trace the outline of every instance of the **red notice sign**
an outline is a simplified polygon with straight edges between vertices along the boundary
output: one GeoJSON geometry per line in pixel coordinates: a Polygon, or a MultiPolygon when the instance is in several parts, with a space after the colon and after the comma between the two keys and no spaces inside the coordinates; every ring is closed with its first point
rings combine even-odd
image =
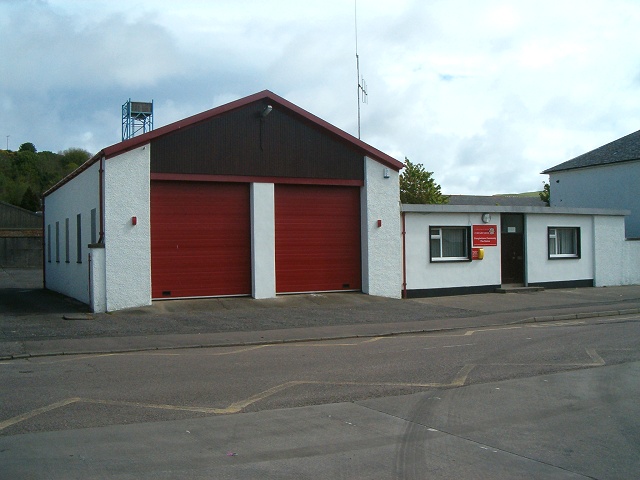
{"type": "Polygon", "coordinates": [[[493,246],[497,246],[497,225],[482,225],[473,225],[472,228],[473,242],[473,246],[482,247],[493,246]]]}

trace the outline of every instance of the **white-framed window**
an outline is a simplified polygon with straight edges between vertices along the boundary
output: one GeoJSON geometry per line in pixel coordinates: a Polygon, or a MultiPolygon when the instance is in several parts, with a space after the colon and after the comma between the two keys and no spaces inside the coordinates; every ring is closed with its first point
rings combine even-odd
{"type": "Polygon", "coordinates": [[[550,259],[571,258],[580,258],[580,227],[548,227],[548,255],[550,259]]]}
{"type": "Polygon", "coordinates": [[[471,251],[470,247],[471,241],[471,228],[467,226],[431,226],[429,230],[430,232],[430,262],[436,262],[459,261],[471,261],[471,251]]]}

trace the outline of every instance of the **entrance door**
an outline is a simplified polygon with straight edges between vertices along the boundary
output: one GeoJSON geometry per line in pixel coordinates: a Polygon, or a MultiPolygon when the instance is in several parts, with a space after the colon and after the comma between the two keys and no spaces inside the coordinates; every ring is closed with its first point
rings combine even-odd
{"type": "Polygon", "coordinates": [[[524,220],[523,215],[517,214],[503,214],[501,217],[501,280],[502,284],[524,284],[524,220]]]}

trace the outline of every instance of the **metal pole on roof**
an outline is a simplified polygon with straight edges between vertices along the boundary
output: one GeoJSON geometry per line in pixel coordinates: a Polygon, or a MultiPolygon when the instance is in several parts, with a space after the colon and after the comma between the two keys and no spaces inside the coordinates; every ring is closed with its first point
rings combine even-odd
{"type": "Polygon", "coordinates": [[[358,40],[357,17],[357,0],[354,0],[354,8],[355,30],[355,52],[356,56],[357,76],[357,101],[358,123],[358,138],[361,139],[361,116],[360,112],[361,94],[363,103],[368,103],[366,82],[364,80],[360,75],[360,69],[358,49],[358,40]]]}

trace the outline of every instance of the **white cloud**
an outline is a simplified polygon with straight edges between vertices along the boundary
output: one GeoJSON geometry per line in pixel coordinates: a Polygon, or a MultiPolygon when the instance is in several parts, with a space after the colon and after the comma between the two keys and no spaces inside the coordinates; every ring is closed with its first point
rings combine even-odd
{"type": "MultiPolygon", "coordinates": [[[[392,155],[424,163],[447,193],[485,194],[540,189],[540,171],[640,128],[640,55],[632,48],[640,42],[640,5],[634,0],[533,1],[424,1],[359,0],[358,5],[358,46],[362,73],[368,84],[369,104],[361,106],[363,140],[392,155]]],[[[4,62],[0,77],[0,135],[11,135],[17,144],[32,140],[39,149],[59,150],[75,146],[95,150],[119,141],[120,105],[128,98],[155,101],[155,124],[159,126],[267,88],[350,133],[357,133],[354,2],[341,0],[213,1],[125,0],[54,0],[46,1],[0,0],[0,57],[4,62]]]]}

